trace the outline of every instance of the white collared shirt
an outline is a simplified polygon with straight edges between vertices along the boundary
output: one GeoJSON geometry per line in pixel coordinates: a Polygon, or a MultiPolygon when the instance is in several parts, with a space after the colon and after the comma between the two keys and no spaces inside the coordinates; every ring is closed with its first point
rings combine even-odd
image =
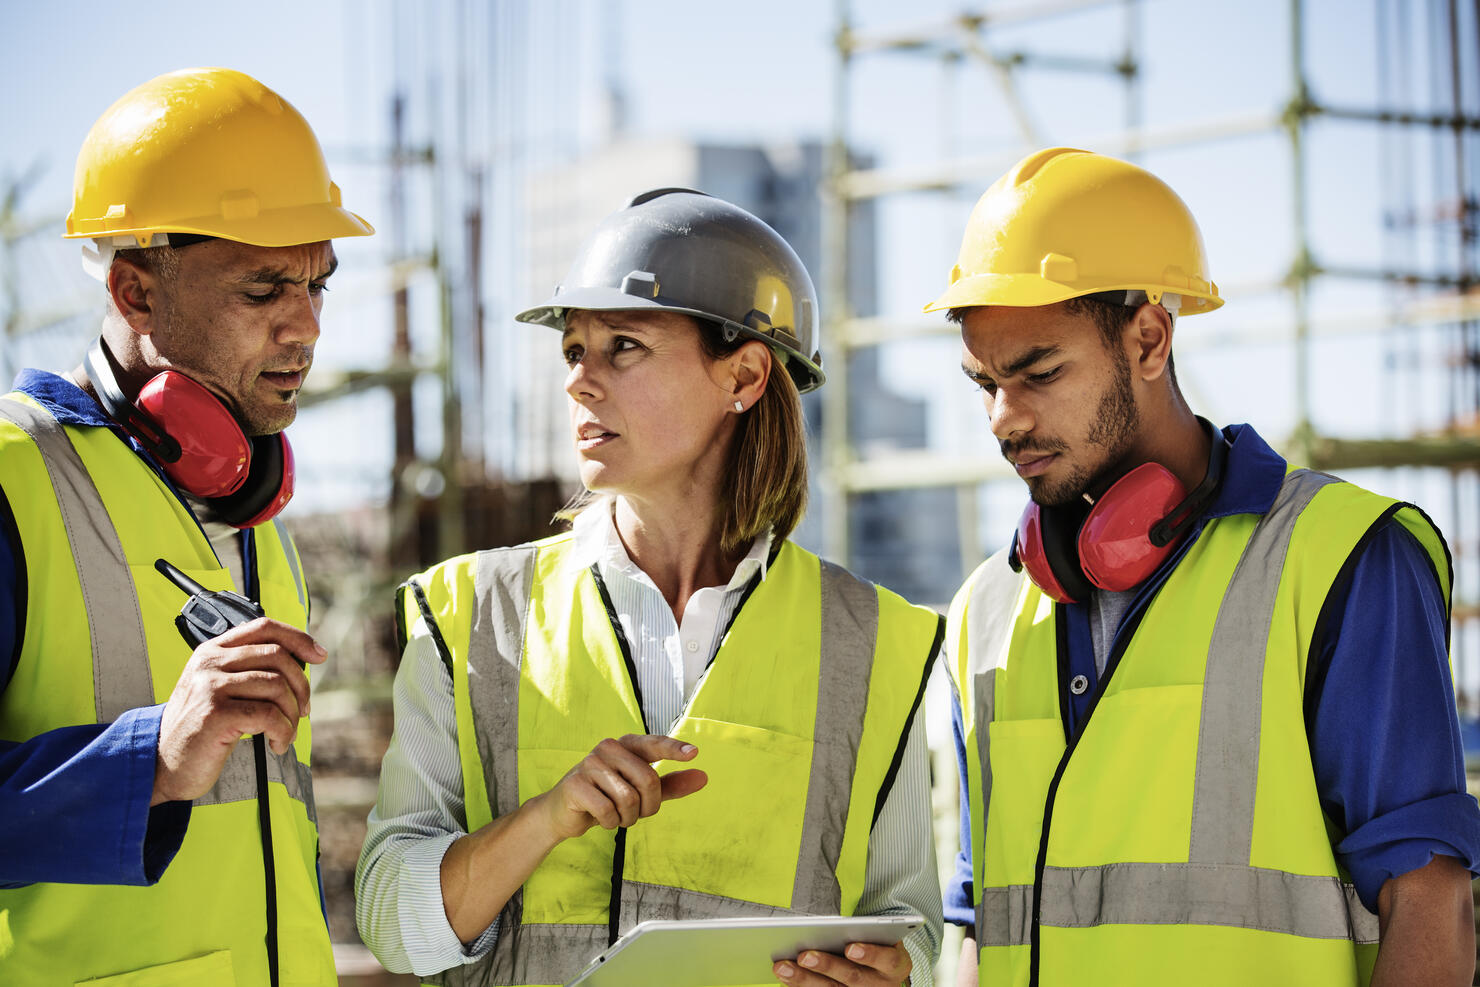
{"type": "Polygon", "coordinates": [[[725,586],[701,587],[689,597],[681,620],[676,619],[671,607],[650,577],[629,558],[610,512],[597,507],[585,511],[574,521],[572,563],[583,568],[596,564],[634,658],[643,713],[650,733],[667,734],[680,716],[754,577],[765,578],[772,539],[770,531],[756,540],[725,586]]]}
{"type": "MultiPolygon", "coordinates": [[[[394,684],[395,729],[382,765],[377,803],[368,817],[367,836],[356,873],[356,917],[360,935],[388,970],[428,975],[478,960],[492,949],[499,933],[497,919],[471,944],[462,943],[447,921],[441,893],[440,864],[448,847],[467,832],[451,678],[422,620],[411,631],[394,684]]],[[[652,580],[633,563],[620,542],[609,512],[598,507],[582,512],[574,526],[574,561],[596,565],[631,649],[650,732],[663,733],[679,717],[755,574],[765,578],[772,537],[757,538],[727,585],[696,590],[679,622],[652,580]]],[[[941,945],[942,907],[932,832],[927,744],[921,711],[911,724],[900,769],[870,834],[864,883],[857,914],[918,913],[927,921],[903,941],[913,960],[912,983],[918,987],[933,983],[932,967],[941,945]]]]}

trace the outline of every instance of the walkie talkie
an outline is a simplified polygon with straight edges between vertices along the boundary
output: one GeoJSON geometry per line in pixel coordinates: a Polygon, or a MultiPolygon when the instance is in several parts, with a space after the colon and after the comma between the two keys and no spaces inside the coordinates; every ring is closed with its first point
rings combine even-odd
{"type": "Polygon", "coordinates": [[[162,558],[156,560],[155,569],[190,596],[175,620],[178,629],[192,649],[224,633],[231,628],[266,615],[258,604],[233,591],[210,591],[162,558]]]}
{"type": "MultiPolygon", "coordinates": [[[[163,559],[156,559],[155,569],[190,596],[174,623],[192,650],[234,627],[266,615],[257,603],[235,592],[209,590],[163,559]]],[[[276,873],[272,843],[268,788],[268,771],[265,736],[259,733],[252,736],[259,826],[264,870],[267,933],[265,938],[270,986],[275,987],[280,983],[277,904],[276,899],[276,873]]],[[[304,668],[304,662],[295,658],[298,665],[304,668]]]]}

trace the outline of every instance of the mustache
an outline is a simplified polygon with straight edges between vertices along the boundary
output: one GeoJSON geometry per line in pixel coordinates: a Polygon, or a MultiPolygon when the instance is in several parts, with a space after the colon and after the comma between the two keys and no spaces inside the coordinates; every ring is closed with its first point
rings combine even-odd
{"type": "Polygon", "coordinates": [[[296,344],[281,351],[270,361],[265,365],[267,369],[274,370],[290,367],[307,369],[312,364],[314,351],[312,345],[296,344]]]}
{"type": "Polygon", "coordinates": [[[1002,440],[999,444],[1003,457],[1012,463],[1025,459],[1034,459],[1065,451],[1068,445],[1060,440],[1047,437],[1036,437],[1032,439],[1002,440]]]}

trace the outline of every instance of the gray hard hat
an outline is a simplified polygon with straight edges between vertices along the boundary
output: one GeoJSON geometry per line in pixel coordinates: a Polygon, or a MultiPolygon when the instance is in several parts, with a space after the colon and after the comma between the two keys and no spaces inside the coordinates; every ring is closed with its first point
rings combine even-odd
{"type": "Polygon", "coordinates": [[[517,314],[516,320],[564,329],[566,313],[572,310],[606,311],[655,309],[686,314],[714,323],[727,341],[741,336],[766,342],[781,358],[801,393],[810,391],[823,383],[816,292],[804,265],[783,238],[757,217],[726,201],[695,190],[664,187],[643,193],[606,218],[581,248],[566,277],[546,302],[517,314]]]}

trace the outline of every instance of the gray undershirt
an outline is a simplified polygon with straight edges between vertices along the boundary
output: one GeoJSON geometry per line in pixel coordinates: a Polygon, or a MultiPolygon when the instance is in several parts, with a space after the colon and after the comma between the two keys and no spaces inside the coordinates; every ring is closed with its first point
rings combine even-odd
{"type": "Polygon", "coordinates": [[[1136,595],[1136,589],[1118,592],[1105,590],[1094,590],[1090,596],[1090,625],[1097,676],[1103,678],[1110,650],[1123,617],[1130,607],[1136,595]]]}
{"type": "Polygon", "coordinates": [[[245,595],[246,585],[244,576],[243,540],[240,536],[240,530],[220,520],[204,501],[186,494],[185,500],[200,523],[215,553],[230,575],[236,592],[245,595]]]}

